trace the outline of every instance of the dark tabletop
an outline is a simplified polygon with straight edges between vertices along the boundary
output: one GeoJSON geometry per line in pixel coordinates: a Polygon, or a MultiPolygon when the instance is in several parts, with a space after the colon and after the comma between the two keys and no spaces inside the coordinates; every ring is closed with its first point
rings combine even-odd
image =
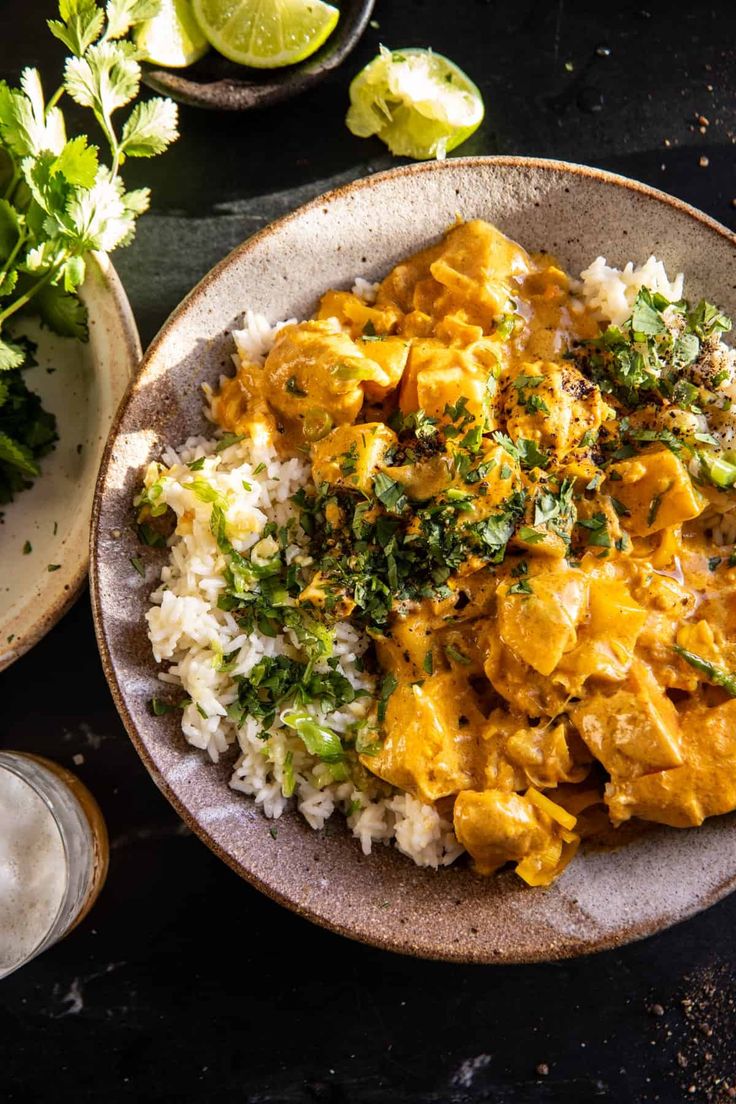
{"type": "MultiPolygon", "coordinates": [[[[233,1101],[266,1104],[482,1101],[495,1104],[730,1100],[736,1092],[736,1009],[732,1000],[736,970],[736,896],[668,932],[622,950],[552,965],[480,968],[415,961],[354,944],[295,917],[242,882],[185,829],[142,767],[118,719],[98,661],[88,599],[86,595],[37,648],[0,677],[0,745],[43,753],[76,769],[100,800],[113,840],[109,879],[97,906],[75,934],[0,985],[0,1101],[233,1101]]],[[[258,113],[232,116],[181,111],[182,139],[166,157],[136,166],[133,176],[153,186],[153,206],[132,246],[115,257],[146,344],[182,296],[215,261],[259,227],[330,186],[394,164],[379,142],[354,139],[343,126],[349,80],[383,42],[391,46],[430,45],[463,66],[483,90],[488,114],[480,130],[459,152],[545,155],[600,166],[641,179],[691,202],[731,227],[736,220],[736,12],[733,0],[690,5],[662,0],[605,4],[598,0],[377,0],[374,25],[340,71],[299,100],[258,113]]],[[[61,53],[42,24],[54,7],[48,0],[0,2],[0,76],[15,77],[23,64],[39,64],[49,87],[55,87],[61,53]]]]}

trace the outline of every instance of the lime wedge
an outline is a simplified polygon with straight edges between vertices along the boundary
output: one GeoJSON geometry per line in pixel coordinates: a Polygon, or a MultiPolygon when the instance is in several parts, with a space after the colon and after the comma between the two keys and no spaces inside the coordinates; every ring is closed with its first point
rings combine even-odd
{"type": "Polygon", "coordinates": [[[211,44],[223,55],[236,63],[257,68],[276,68],[297,63],[312,55],[326,40],[335,28],[340,14],[337,8],[321,0],[193,0],[193,9],[202,30],[211,44]]]}
{"type": "Polygon", "coordinates": [[[209,50],[209,43],[203,34],[193,14],[190,0],[162,0],[158,13],[152,18],[137,25],[134,34],[136,44],[147,60],[157,65],[175,68],[184,67],[194,63],[209,50]]]}
{"type": "Polygon", "coordinates": [[[378,135],[394,154],[418,159],[441,158],[468,138],[478,127],[484,116],[484,105],[479,89],[452,61],[430,50],[411,48],[390,51],[381,46],[380,54],[357,75],[350,85],[350,107],[345,121],[352,133],[362,137],[378,135]]]}

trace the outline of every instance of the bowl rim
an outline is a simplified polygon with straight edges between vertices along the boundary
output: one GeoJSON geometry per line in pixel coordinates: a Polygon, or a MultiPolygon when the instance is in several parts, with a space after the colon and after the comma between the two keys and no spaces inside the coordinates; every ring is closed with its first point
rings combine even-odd
{"type": "Polygon", "coordinates": [[[417,958],[461,964],[504,965],[555,961],[608,950],[645,938],[711,907],[736,888],[736,863],[732,874],[668,923],[656,918],[630,923],[598,936],[595,946],[582,939],[547,947],[543,953],[515,953],[499,960],[469,948],[429,950],[413,946],[409,936],[403,941],[394,937],[358,933],[347,924],[321,916],[307,905],[295,901],[246,868],[227,852],[188,809],[159,771],[131,715],[121,689],[109,647],[98,582],[99,559],[97,553],[100,520],[108,468],[122,421],[148,367],[156,361],[159,351],[192,300],[206,292],[222,272],[260,243],[306,212],[367,189],[384,179],[446,171],[449,167],[484,165],[532,169],[588,178],[630,190],[689,216],[736,247],[736,234],[715,219],[682,200],[652,186],[601,168],[554,159],[509,155],[492,155],[410,163],[354,180],[319,195],[256,232],[233,249],[192,288],[165,321],[145,353],[114,418],[102,456],[93,502],[90,536],[90,590],[94,627],[104,673],[124,728],[156,785],[192,832],[235,873],[272,900],[325,929],[366,945],[417,958]]]}
{"type": "MultiPolygon", "coordinates": [[[[48,603],[39,606],[39,610],[30,621],[28,627],[14,637],[11,648],[0,657],[0,671],[6,670],[27,653],[55,626],[77,601],[87,580],[90,560],[88,544],[83,539],[78,545],[78,562],[71,575],[64,574],[62,582],[65,588],[52,594],[48,603]]],[[[121,280],[107,253],[95,251],[88,257],[87,265],[96,267],[105,284],[120,325],[127,368],[127,383],[110,413],[111,427],[117,424],[117,413],[137,372],[142,356],[141,341],[131,306],[121,280]]],[[[95,491],[98,482],[95,476],[95,491]]],[[[103,448],[101,462],[105,455],[103,448]]]]}

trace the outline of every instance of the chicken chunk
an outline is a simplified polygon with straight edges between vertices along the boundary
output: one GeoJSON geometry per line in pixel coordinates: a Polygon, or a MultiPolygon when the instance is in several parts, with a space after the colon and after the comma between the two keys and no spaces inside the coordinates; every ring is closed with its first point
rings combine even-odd
{"type": "Polygon", "coordinates": [[[562,455],[575,448],[586,433],[597,430],[603,422],[613,415],[613,411],[603,400],[599,388],[585,378],[573,365],[566,362],[537,361],[525,364],[503,379],[501,387],[501,401],[507,432],[514,440],[521,438],[531,440],[544,449],[551,449],[562,455]]]}
{"type": "Polygon", "coordinates": [[[631,533],[641,536],[648,535],[698,516],[704,508],[705,501],[693,484],[683,462],[668,449],[658,449],[612,464],[609,470],[610,491],[625,508],[628,514],[622,519],[625,527],[631,533]]]}
{"type": "Polygon", "coordinates": [[[516,862],[516,872],[531,885],[549,885],[572,857],[579,839],[572,831],[576,818],[531,788],[525,795],[496,790],[476,791],[469,790],[459,794],[454,807],[454,828],[459,841],[471,855],[478,873],[489,876],[508,862],[516,862]]]}
{"type": "Polygon", "coordinates": [[[675,707],[655,681],[648,667],[636,660],[624,686],[609,696],[599,693],[589,694],[570,711],[571,718],[591,752],[602,764],[615,780],[628,780],[681,765],[683,760],[679,719],[675,707]]]}
{"type": "Polygon", "coordinates": [[[560,658],[555,675],[571,694],[579,694],[588,678],[594,677],[618,682],[624,679],[633,661],[635,646],[647,619],[647,611],[633,599],[627,586],[622,580],[614,577],[590,577],[587,620],[578,628],[577,645],[560,658]]]}
{"type": "Polygon", "coordinates": [[[478,708],[474,694],[464,681],[451,672],[442,672],[426,679],[422,684],[400,685],[389,698],[385,722],[385,738],[381,749],[376,755],[362,758],[365,766],[385,781],[406,791],[423,801],[430,803],[473,786],[479,727],[484,719],[478,708]]]}
{"type": "Polygon", "coordinates": [[[330,290],[322,297],[316,317],[320,320],[337,319],[341,325],[353,339],[358,339],[370,332],[380,336],[392,334],[401,319],[401,312],[393,303],[380,308],[373,306],[351,292],[330,290]]]}
{"type": "Polygon", "coordinates": [[[396,446],[398,440],[394,432],[383,423],[362,423],[358,425],[341,425],[314,445],[312,451],[312,473],[315,483],[327,483],[333,486],[353,487],[368,494],[372,489],[375,476],[390,449],[396,446]]]}
{"type": "Polygon", "coordinates": [[[629,780],[612,780],[606,789],[606,800],[613,823],[621,823],[633,817],[682,828],[698,826],[708,817],[732,811],[736,806],[736,699],[715,707],[697,706],[681,714],[680,719],[683,765],[629,780]]]}
{"type": "Polygon", "coordinates": [[[400,409],[406,414],[420,409],[432,417],[447,420],[446,407],[453,407],[461,400],[465,400],[465,408],[476,420],[492,430],[497,424],[493,415],[492,398],[496,376],[500,370],[499,354],[494,342],[485,338],[466,348],[447,347],[435,338],[413,341],[401,384],[400,395],[400,409]]]}
{"type": "Polygon", "coordinates": [[[368,381],[384,386],[390,386],[390,379],[382,367],[362,352],[351,338],[339,328],[336,321],[307,322],[285,327],[279,333],[263,368],[260,392],[274,416],[277,432],[288,435],[293,442],[318,440],[334,426],[354,422],[363,404],[364,394],[362,384],[368,381]]]}
{"type": "Polygon", "coordinates": [[[545,721],[532,728],[527,718],[518,712],[494,709],[483,729],[481,750],[484,756],[484,788],[521,791],[531,785],[542,788],[555,787],[561,783],[581,781],[588,775],[591,756],[575,733],[569,731],[565,724],[545,721]]]}
{"type": "Polygon", "coordinates": [[[575,645],[577,638],[577,625],[585,611],[588,591],[588,580],[584,573],[575,569],[562,567],[558,570],[541,571],[529,576],[524,589],[510,579],[499,584],[497,619],[499,635],[504,644],[536,671],[546,676],[552,673],[565,653],[575,645]]]}

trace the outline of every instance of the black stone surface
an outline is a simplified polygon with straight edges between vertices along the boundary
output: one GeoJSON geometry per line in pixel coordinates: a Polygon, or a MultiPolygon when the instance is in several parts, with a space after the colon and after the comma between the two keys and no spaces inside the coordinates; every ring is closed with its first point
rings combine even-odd
{"type": "MultiPolygon", "coordinates": [[[[735,896],[678,928],[623,950],[554,965],[468,968],[403,959],[351,943],[294,917],[241,882],[184,829],[142,767],[116,716],[98,660],[86,596],[45,641],[0,678],[0,744],[46,754],[71,767],[74,754],[85,756],[77,771],[99,797],[113,840],[109,882],[89,919],[68,939],[0,985],[0,1101],[233,1101],[264,1104],[411,1102],[514,1104],[727,1101],[736,1082],[735,896]]],[[[509,0],[378,0],[373,27],[344,67],[302,99],[256,114],[227,117],[182,110],[182,140],[166,158],[134,166],[133,176],[154,186],[153,206],[133,246],[116,258],[146,342],[194,281],[241,238],[329,185],[391,164],[380,143],[355,139],[343,127],[348,82],[382,42],[392,46],[429,45],[455,59],[481,86],[487,103],[487,120],[462,153],[526,153],[559,157],[617,170],[668,190],[733,226],[735,220],[736,14],[732,0],[706,4],[509,0]],[[703,135],[697,114],[710,120],[703,135]]],[[[42,24],[54,6],[44,0],[0,3],[0,76],[14,78],[23,64],[40,64],[48,87],[56,86],[61,54],[42,24]]]]}

